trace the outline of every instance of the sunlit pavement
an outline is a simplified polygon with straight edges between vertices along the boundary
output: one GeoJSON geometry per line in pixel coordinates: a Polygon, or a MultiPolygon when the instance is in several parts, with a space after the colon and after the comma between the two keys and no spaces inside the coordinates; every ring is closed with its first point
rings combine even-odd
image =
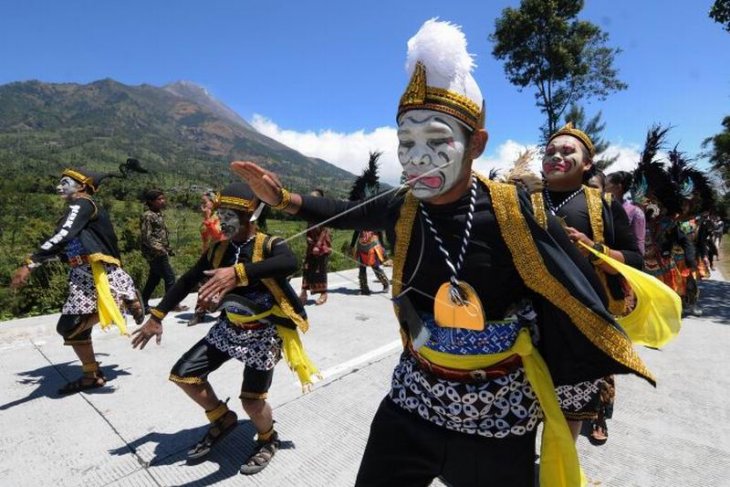
{"type": "MultiPolygon", "coordinates": [[[[296,379],[283,362],[277,368],[270,396],[283,445],[269,467],[253,477],[244,477],[237,472],[253,446],[254,431],[238,401],[243,367],[233,360],[211,375],[211,384],[239,415],[240,426],[215,449],[206,462],[188,466],[184,454],[206,431],[206,419],[201,410],[167,379],[169,370],[182,353],[205,334],[211,322],[187,328],[188,312],[167,317],[161,346],[152,343],[143,351],[132,350],[127,337],[95,330],[94,343],[109,385],[91,392],[60,398],[55,390],[81,373],[73,353],[54,332],[58,314],[0,323],[0,483],[5,486],[112,486],[229,485],[304,486],[352,486],[373,414],[389,386],[391,372],[399,354],[400,340],[388,295],[376,292],[382,287],[373,280],[371,297],[357,295],[357,271],[330,274],[331,295],[324,306],[307,305],[311,328],[304,338],[306,349],[325,376],[312,392],[303,396],[296,379]]],[[[609,442],[596,448],[581,437],[578,446],[590,486],[730,486],[730,375],[730,284],[715,276],[702,286],[704,316],[686,318],[679,338],[661,351],[645,349],[639,351],[659,381],[656,389],[633,377],[618,377],[614,418],[609,422],[609,442]]],[[[194,294],[184,302],[193,307],[194,294]]],[[[298,291],[299,280],[292,281],[298,291]]]]}

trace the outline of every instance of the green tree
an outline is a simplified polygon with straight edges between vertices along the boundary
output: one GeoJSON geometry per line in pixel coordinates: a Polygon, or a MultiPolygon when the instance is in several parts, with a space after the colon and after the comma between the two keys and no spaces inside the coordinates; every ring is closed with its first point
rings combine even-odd
{"type": "MultiPolygon", "coordinates": [[[[585,132],[591,139],[594,145],[596,154],[602,156],[596,158],[593,163],[598,170],[604,171],[618,159],[618,154],[612,157],[602,155],[610,145],[608,141],[603,138],[602,133],[605,128],[605,122],[602,121],[602,112],[600,111],[595,115],[586,121],[585,111],[582,106],[574,103],[564,117],[565,123],[572,122],[573,126],[585,132]]],[[[550,134],[544,135],[546,139],[550,134]]]]}
{"type": "Polygon", "coordinates": [[[722,24],[726,31],[730,32],[730,0],[716,0],[710,10],[709,15],[712,19],[718,23],[722,24]]]}
{"type": "Polygon", "coordinates": [[[495,30],[489,39],[495,43],[492,53],[497,59],[505,61],[505,71],[509,80],[521,90],[529,86],[535,89],[536,104],[547,117],[542,133],[554,133],[566,108],[586,97],[593,97],[603,101],[611,92],[626,89],[627,85],[618,79],[613,63],[615,57],[621,50],[605,46],[609,36],[593,23],[576,19],[584,4],[583,0],[522,0],[519,8],[506,8],[496,22],[495,30]]]}
{"type": "Polygon", "coordinates": [[[712,169],[718,173],[722,179],[726,186],[730,186],[730,116],[726,116],[722,122],[724,129],[721,133],[715,135],[704,140],[702,146],[705,147],[710,147],[709,152],[705,153],[712,165],[712,169]]]}

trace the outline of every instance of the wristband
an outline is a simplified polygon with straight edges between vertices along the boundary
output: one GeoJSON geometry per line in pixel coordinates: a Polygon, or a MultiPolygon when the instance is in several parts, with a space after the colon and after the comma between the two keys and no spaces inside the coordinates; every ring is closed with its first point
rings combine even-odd
{"type": "Polygon", "coordinates": [[[152,308],[151,310],[150,308],[150,313],[151,317],[155,318],[159,321],[161,322],[165,317],[167,313],[161,311],[156,308],[152,308]]]}
{"type": "Polygon", "coordinates": [[[237,286],[247,286],[249,282],[245,267],[243,263],[239,263],[233,266],[236,274],[237,286]]]}
{"type": "Polygon", "coordinates": [[[281,199],[279,203],[275,205],[270,205],[273,209],[282,211],[286,209],[290,206],[291,202],[291,196],[289,192],[285,189],[281,187],[280,196],[281,194],[281,199]]]}

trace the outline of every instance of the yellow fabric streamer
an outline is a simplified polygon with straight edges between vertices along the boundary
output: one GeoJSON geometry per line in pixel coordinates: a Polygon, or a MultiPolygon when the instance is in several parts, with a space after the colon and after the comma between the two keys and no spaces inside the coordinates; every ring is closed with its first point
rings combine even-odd
{"type": "Polygon", "coordinates": [[[282,318],[288,317],[278,305],[274,305],[271,309],[258,314],[252,315],[243,315],[231,312],[227,310],[225,315],[235,324],[243,324],[255,322],[272,315],[282,318]]]}
{"type": "Polygon", "coordinates": [[[284,358],[289,366],[297,375],[302,386],[303,393],[309,392],[311,389],[313,375],[322,380],[318,370],[306,353],[297,330],[280,325],[276,325],[277,332],[283,343],[282,349],[284,358]]]}
{"type": "Polygon", "coordinates": [[[636,307],[628,315],[616,318],[633,343],[658,348],[662,347],[677,336],[680,330],[682,309],[680,297],[669,287],[655,277],[633,268],[593,249],[581,242],[581,245],[622,275],[630,285],[636,297],[636,307]]]}
{"type": "Polygon", "coordinates": [[[94,284],[97,294],[97,309],[101,326],[103,331],[114,323],[118,327],[122,335],[128,335],[126,326],[126,322],[111,292],[110,286],[103,262],[97,261],[92,261],[91,266],[94,284]]]}
{"type": "Polygon", "coordinates": [[[541,446],[540,471],[540,486],[545,487],[577,487],[585,484],[584,482],[574,441],[565,418],[560,408],[550,373],[545,362],[533,345],[528,329],[522,329],[510,350],[496,354],[460,356],[437,351],[422,346],[418,353],[428,360],[441,366],[465,370],[472,370],[489,367],[515,354],[521,357],[527,378],[537,397],[544,415],[544,425],[541,446]]]}

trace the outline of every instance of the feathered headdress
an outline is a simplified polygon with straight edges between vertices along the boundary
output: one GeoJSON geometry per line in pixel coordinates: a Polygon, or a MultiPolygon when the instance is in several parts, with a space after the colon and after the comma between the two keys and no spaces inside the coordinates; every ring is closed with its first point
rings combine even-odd
{"type": "Polygon", "coordinates": [[[664,207],[671,215],[680,211],[681,207],[677,188],[672,179],[657,156],[664,144],[665,139],[670,127],[663,127],[659,125],[654,125],[649,129],[637,168],[633,172],[633,183],[631,190],[633,200],[638,203],[642,203],[651,198],[664,207]]]}
{"type": "Polygon", "coordinates": [[[349,195],[349,199],[352,201],[365,199],[375,194],[379,191],[378,160],[382,153],[377,151],[370,153],[368,164],[366,168],[361,175],[354,182],[349,195]]]}
{"type": "Polygon", "coordinates": [[[709,179],[703,172],[692,166],[684,153],[680,152],[676,145],[675,148],[669,152],[669,158],[670,162],[669,173],[673,181],[678,188],[681,197],[686,200],[696,200],[692,208],[689,209],[690,212],[711,210],[714,206],[714,196],[709,179]]]}
{"type": "Polygon", "coordinates": [[[140,162],[136,159],[128,158],[127,161],[119,166],[120,173],[100,173],[84,168],[67,168],[62,172],[62,176],[67,176],[82,184],[86,185],[91,193],[97,193],[103,180],[109,178],[127,178],[131,172],[144,173],[149,172],[141,166],[140,162]]]}
{"type": "Polygon", "coordinates": [[[485,112],[483,96],[471,72],[475,65],[472,56],[467,50],[467,41],[459,26],[436,19],[430,19],[420,29],[408,42],[406,69],[410,77],[410,82],[400,100],[397,117],[410,110],[421,109],[438,111],[452,116],[463,123],[471,130],[483,128],[485,112]]]}

